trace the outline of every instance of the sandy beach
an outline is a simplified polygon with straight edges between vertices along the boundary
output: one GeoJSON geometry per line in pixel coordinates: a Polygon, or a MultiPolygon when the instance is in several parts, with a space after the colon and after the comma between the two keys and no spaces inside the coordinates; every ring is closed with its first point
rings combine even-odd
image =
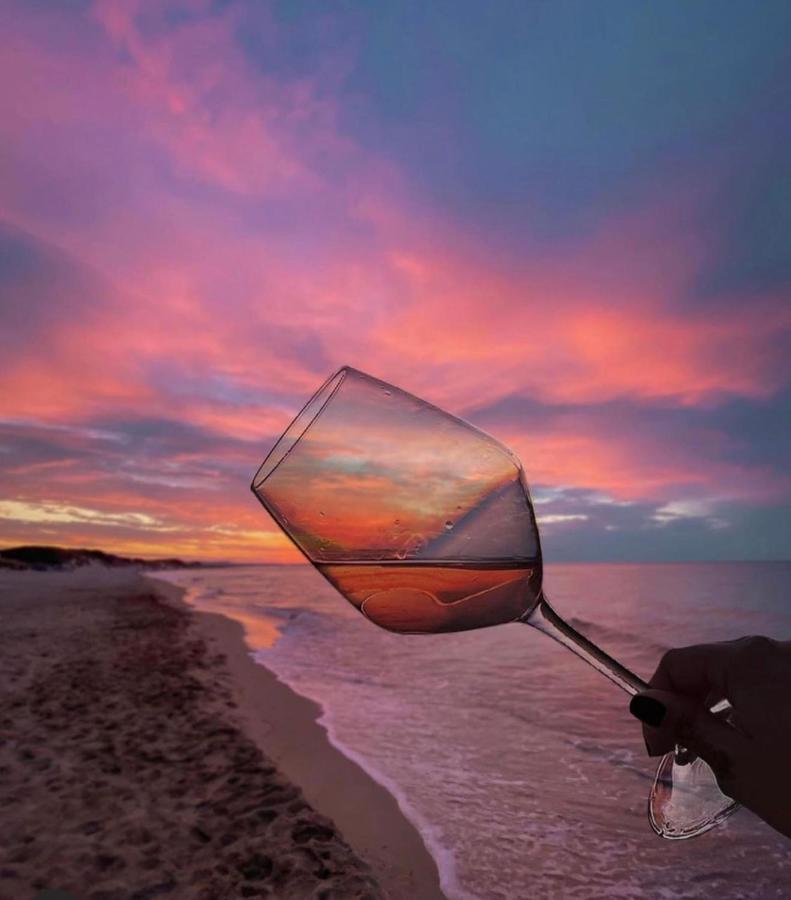
{"type": "Polygon", "coordinates": [[[316,719],[320,708],[291,690],[248,656],[241,625],[223,616],[195,612],[180,601],[178,589],[135,572],[92,567],[71,572],[0,572],[0,809],[0,899],[21,900],[47,888],[67,891],[80,900],[253,897],[310,898],[442,898],[435,862],[391,795],[333,747],[316,719]]]}

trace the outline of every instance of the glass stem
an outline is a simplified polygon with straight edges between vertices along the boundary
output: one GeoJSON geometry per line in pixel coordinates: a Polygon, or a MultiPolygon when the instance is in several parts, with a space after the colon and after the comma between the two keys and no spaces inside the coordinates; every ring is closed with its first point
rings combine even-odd
{"type": "Polygon", "coordinates": [[[547,635],[570,650],[629,694],[633,695],[648,688],[648,684],[626,668],[577,631],[556,613],[542,592],[539,602],[527,617],[521,620],[547,635]]]}

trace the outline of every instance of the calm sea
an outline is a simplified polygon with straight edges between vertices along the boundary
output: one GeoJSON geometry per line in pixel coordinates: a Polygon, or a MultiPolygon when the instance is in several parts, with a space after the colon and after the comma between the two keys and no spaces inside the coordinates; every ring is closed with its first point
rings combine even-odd
{"type": "MultiPolygon", "coordinates": [[[[451,898],[752,898],[791,897],[791,844],[743,809],[721,827],[688,842],[667,842],[655,837],[646,820],[646,799],[656,763],[646,757],[638,725],[627,713],[627,696],[564,649],[526,625],[514,624],[452,635],[402,636],[382,631],[363,618],[308,565],[301,567],[259,567],[167,573],[166,577],[188,589],[188,598],[197,608],[220,612],[243,621],[256,658],[299,692],[321,703],[330,738],[393,791],[439,861],[445,890],[451,898]]],[[[759,633],[791,638],[791,563],[721,563],[717,564],[580,564],[547,566],[545,589],[557,610],[619,660],[648,678],[665,648],[759,633]]]]}

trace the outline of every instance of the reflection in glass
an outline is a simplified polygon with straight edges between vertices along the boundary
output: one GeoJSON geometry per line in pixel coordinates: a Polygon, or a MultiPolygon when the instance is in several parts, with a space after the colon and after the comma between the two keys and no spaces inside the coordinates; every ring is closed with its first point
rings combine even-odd
{"type": "MultiPolygon", "coordinates": [[[[632,695],[647,685],[566,623],[549,604],[543,592],[539,534],[522,465],[509,449],[479,429],[401,390],[346,366],[326,380],[277,442],[254,477],[252,489],[283,530],[315,567],[366,617],[387,630],[402,633],[443,633],[520,621],[535,627],[570,649],[632,695]]],[[[680,795],[686,781],[671,757],[663,761],[651,798],[650,822],[665,837],[689,837],[707,830],[737,807],[719,792],[713,774],[701,760],[695,762],[696,799],[680,795]],[[701,816],[700,797],[705,796],[707,805],[701,816]]]]}

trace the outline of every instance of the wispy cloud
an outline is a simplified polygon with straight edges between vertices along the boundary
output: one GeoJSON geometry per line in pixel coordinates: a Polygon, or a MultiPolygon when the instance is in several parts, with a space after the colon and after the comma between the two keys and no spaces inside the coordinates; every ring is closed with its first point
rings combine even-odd
{"type": "MultiPolygon", "coordinates": [[[[773,67],[747,56],[777,51],[776,41],[733,18],[734,57],[718,69],[743,73],[729,92],[713,81],[683,117],[643,103],[639,82],[616,79],[625,109],[642,110],[625,134],[605,115],[606,135],[557,131],[574,109],[574,93],[553,79],[525,111],[520,90],[507,98],[521,116],[507,142],[493,104],[459,103],[450,77],[467,79],[436,42],[435,67],[418,87],[392,65],[404,36],[348,10],[316,17],[280,17],[273,6],[247,3],[105,1],[78,6],[11,3],[5,17],[0,59],[0,309],[5,327],[0,332],[0,471],[5,482],[0,540],[97,541],[131,551],[257,559],[296,558],[247,490],[249,480],[270,445],[326,374],[348,362],[466,416],[516,449],[525,464],[551,548],[585,555],[581,542],[621,537],[624,554],[677,553],[682,533],[689,547],[738,555],[737,537],[748,522],[777,523],[773,510],[791,497],[787,465],[789,286],[774,243],[743,238],[749,209],[761,234],[782,235],[763,225],[764,196],[783,197],[779,181],[752,194],[741,168],[762,164],[765,181],[776,171],[766,135],[782,143],[786,131],[765,98],[773,67]]],[[[541,57],[531,41],[510,56],[504,40],[502,63],[523,86],[541,83],[541,57]]],[[[470,42],[463,31],[457,36],[482,84],[496,78],[484,38],[470,42]]],[[[776,554],[775,531],[754,538],[755,553],[776,554]]],[[[404,33],[417,35],[405,12],[404,33]]]]}
{"type": "Polygon", "coordinates": [[[0,505],[0,517],[23,523],[46,524],[85,524],[114,527],[122,526],[149,531],[164,532],[176,530],[173,526],[168,526],[155,517],[143,513],[133,512],[110,512],[78,506],[63,505],[56,502],[43,502],[36,504],[19,501],[1,500],[0,505]]]}

